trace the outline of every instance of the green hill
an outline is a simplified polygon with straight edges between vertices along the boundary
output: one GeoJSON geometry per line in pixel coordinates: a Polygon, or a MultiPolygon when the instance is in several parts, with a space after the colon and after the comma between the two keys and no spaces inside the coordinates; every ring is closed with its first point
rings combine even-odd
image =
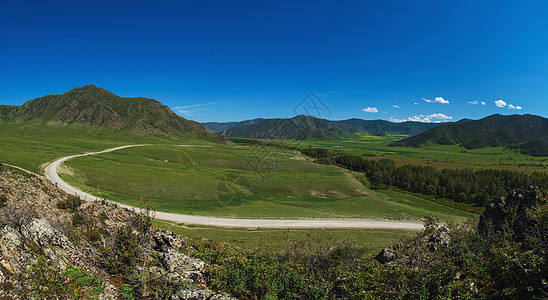
{"type": "Polygon", "coordinates": [[[494,147],[501,146],[516,149],[525,154],[537,156],[548,156],[548,119],[538,116],[526,114],[527,115],[512,115],[506,116],[495,114],[479,120],[474,120],[462,123],[444,124],[418,135],[401,140],[390,145],[391,146],[410,146],[419,147],[425,145],[433,144],[450,145],[459,144],[468,149],[475,149],[490,146],[494,147]]]}
{"type": "Polygon", "coordinates": [[[8,123],[23,124],[27,122],[38,123],[48,126],[56,127],[63,126],[75,128],[97,129],[127,130],[143,135],[167,138],[174,136],[213,139],[217,139],[216,135],[210,132],[200,123],[186,119],[177,115],[166,106],[155,100],[141,97],[133,98],[120,97],[106,90],[90,84],[85,86],[73,89],[61,95],[49,95],[31,100],[20,106],[10,106],[4,105],[0,106],[0,123],[8,123]]]}
{"type": "Polygon", "coordinates": [[[229,129],[236,126],[247,125],[256,124],[261,122],[266,119],[262,118],[257,118],[255,119],[248,120],[237,122],[208,122],[202,123],[207,129],[217,134],[222,135],[229,129]]]}

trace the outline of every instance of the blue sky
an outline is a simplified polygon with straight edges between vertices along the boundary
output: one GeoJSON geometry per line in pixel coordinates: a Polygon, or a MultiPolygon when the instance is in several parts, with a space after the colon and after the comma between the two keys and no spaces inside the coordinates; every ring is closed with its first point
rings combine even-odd
{"type": "Polygon", "coordinates": [[[504,114],[527,113],[548,116],[548,1],[386,1],[207,1],[149,1],[145,2],[101,1],[4,1],[0,14],[0,103],[20,105],[27,100],[45,95],[62,93],[72,88],[92,83],[122,96],[143,96],[159,100],[187,118],[199,121],[233,121],[262,117],[292,117],[295,106],[313,90],[330,110],[329,119],[355,118],[396,120],[453,121],[463,118],[479,118],[496,113],[504,114]]]}

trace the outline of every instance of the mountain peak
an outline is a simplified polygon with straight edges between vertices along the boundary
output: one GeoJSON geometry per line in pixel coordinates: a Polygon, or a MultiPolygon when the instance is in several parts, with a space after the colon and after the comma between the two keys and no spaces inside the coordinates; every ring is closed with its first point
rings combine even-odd
{"type": "Polygon", "coordinates": [[[135,98],[121,97],[105,89],[97,87],[91,84],[72,89],[61,95],[49,95],[31,100],[19,107],[0,110],[0,119],[8,120],[23,119],[27,121],[34,120],[45,123],[45,125],[53,123],[68,126],[84,126],[92,128],[100,128],[114,130],[130,130],[141,134],[167,137],[176,136],[215,139],[215,135],[198,123],[179,116],[156,100],[141,97],[135,98]]]}

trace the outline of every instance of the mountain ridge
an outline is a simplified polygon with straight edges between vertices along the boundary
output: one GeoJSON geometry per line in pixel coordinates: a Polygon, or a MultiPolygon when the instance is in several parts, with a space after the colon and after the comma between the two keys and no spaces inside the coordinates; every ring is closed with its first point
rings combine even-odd
{"type": "Polygon", "coordinates": [[[365,120],[356,118],[344,120],[339,120],[333,121],[304,115],[300,115],[292,118],[252,119],[239,122],[228,122],[224,123],[216,122],[212,122],[202,123],[210,130],[220,135],[228,137],[249,138],[276,139],[295,139],[318,138],[339,138],[356,136],[357,132],[364,132],[369,134],[382,136],[390,133],[410,135],[416,135],[441,124],[439,123],[404,122],[398,123],[382,120],[365,120]]]}
{"type": "Polygon", "coordinates": [[[510,148],[523,153],[535,156],[548,156],[548,119],[539,116],[527,114],[523,115],[506,115],[494,114],[478,120],[472,120],[462,123],[444,124],[418,135],[411,137],[393,143],[389,146],[408,146],[419,147],[424,145],[433,144],[452,145],[459,144],[468,149],[480,148],[490,146],[494,147],[501,146],[510,148]]]}
{"type": "Polygon", "coordinates": [[[62,94],[48,95],[30,100],[19,106],[0,105],[0,122],[23,122],[36,121],[41,122],[45,125],[86,126],[116,130],[129,130],[145,135],[160,136],[166,138],[173,136],[215,139],[216,135],[210,132],[200,123],[186,119],[176,114],[168,107],[156,100],[143,97],[120,97],[109,91],[91,84],[72,89],[62,94]]]}

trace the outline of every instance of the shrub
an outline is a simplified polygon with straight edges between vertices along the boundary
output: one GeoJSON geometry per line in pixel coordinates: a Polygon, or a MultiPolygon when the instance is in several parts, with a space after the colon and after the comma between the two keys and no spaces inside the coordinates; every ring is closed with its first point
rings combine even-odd
{"type": "Polygon", "coordinates": [[[57,208],[67,210],[72,213],[74,213],[80,206],[83,202],[83,200],[79,197],[75,195],[68,195],[66,199],[64,200],[59,201],[56,206],[57,208]]]}
{"type": "Polygon", "coordinates": [[[108,245],[100,247],[102,265],[109,274],[114,275],[121,275],[128,277],[135,269],[139,262],[141,262],[140,255],[142,251],[138,242],[137,236],[133,233],[131,228],[127,226],[120,226],[109,240],[108,245]]]}

